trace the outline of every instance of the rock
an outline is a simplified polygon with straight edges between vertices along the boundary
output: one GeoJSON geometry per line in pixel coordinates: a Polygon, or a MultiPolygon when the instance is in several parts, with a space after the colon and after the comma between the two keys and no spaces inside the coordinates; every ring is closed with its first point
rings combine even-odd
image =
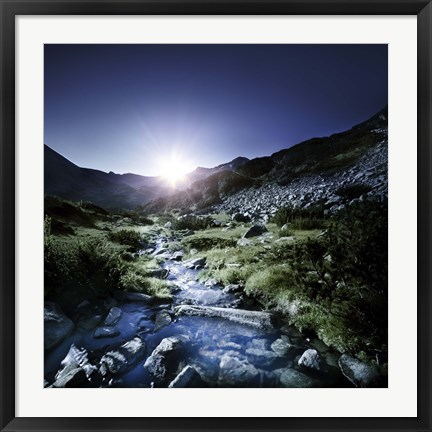
{"type": "Polygon", "coordinates": [[[263,225],[260,225],[256,224],[258,225],[253,225],[242,237],[247,239],[247,238],[260,236],[261,235],[266,232],[268,232],[267,228],[263,225]]]}
{"type": "Polygon", "coordinates": [[[297,348],[291,342],[287,336],[282,336],[282,337],[276,340],[271,344],[271,348],[274,352],[280,356],[285,356],[289,354],[290,352],[293,353],[297,348]]]}
{"type": "Polygon", "coordinates": [[[171,258],[172,260],[177,261],[181,261],[183,259],[184,253],[183,251],[177,251],[175,252],[174,252],[171,258]]]}
{"type": "Polygon", "coordinates": [[[339,359],[338,363],[343,375],[352,383],[357,387],[375,387],[380,386],[381,382],[381,376],[376,369],[344,353],[339,359]]]}
{"type": "Polygon", "coordinates": [[[120,291],[116,291],[114,294],[115,299],[121,302],[141,302],[145,303],[150,304],[152,303],[154,299],[150,296],[145,294],[132,292],[120,291]]]}
{"type": "Polygon", "coordinates": [[[298,365],[315,371],[322,372],[326,372],[327,368],[326,364],[324,360],[318,352],[317,350],[313,349],[307,349],[302,355],[298,361],[298,365]]]}
{"type": "Polygon", "coordinates": [[[196,387],[202,384],[202,380],[198,372],[191,366],[187,365],[176,377],[168,386],[170,388],[179,388],[196,387]]]}
{"type": "Polygon", "coordinates": [[[97,339],[104,338],[112,338],[120,335],[120,331],[115,327],[109,326],[107,327],[100,327],[96,328],[94,332],[93,337],[97,339]]]}
{"type": "Polygon", "coordinates": [[[198,251],[196,248],[192,248],[192,250],[191,248],[189,252],[190,254],[191,255],[195,255],[199,252],[198,251]]]}
{"type": "Polygon", "coordinates": [[[259,367],[263,367],[274,366],[277,362],[281,360],[279,356],[275,352],[256,348],[248,348],[246,351],[247,359],[252,363],[259,367]]]}
{"type": "Polygon", "coordinates": [[[243,291],[241,285],[237,284],[228,284],[223,290],[224,293],[235,293],[243,291]]]}
{"type": "Polygon", "coordinates": [[[289,369],[284,369],[280,377],[280,382],[283,387],[292,388],[304,388],[313,387],[314,383],[312,379],[306,375],[293,369],[287,368],[289,369]]]}
{"type": "Polygon", "coordinates": [[[203,258],[197,258],[189,260],[184,263],[186,268],[193,269],[198,269],[203,268],[206,262],[206,257],[201,257],[203,258]]]}
{"type": "Polygon", "coordinates": [[[89,363],[87,350],[84,348],[79,349],[73,344],[72,344],[65,358],[60,362],[63,367],[56,375],[56,380],[60,378],[70,371],[79,367],[83,369],[87,377],[97,370],[97,367],[89,363]]]}
{"type": "Polygon", "coordinates": [[[145,355],[146,346],[143,340],[139,337],[136,337],[125,343],[115,350],[110,351],[103,356],[100,361],[100,368],[99,370],[102,375],[106,375],[107,373],[116,374],[122,373],[136,365],[136,363],[143,359],[145,355]]]}
{"type": "Polygon", "coordinates": [[[44,307],[44,349],[49,350],[61,343],[72,331],[74,326],[73,322],[64,314],[59,305],[52,302],[45,302],[44,307]]]}
{"type": "Polygon", "coordinates": [[[161,311],[156,314],[154,332],[155,332],[171,324],[172,320],[172,319],[169,313],[165,311],[161,311]]]}
{"type": "Polygon", "coordinates": [[[169,337],[162,340],[145,362],[144,367],[157,379],[162,381],[166,380],[168,375],[176,370],[179,361],[178,353],[181,348],[181,340],[176,337],[169,337]]]}
{"type": "Polygon", "coordinates": [[[229,308],[223,308],[208,306],[180,305],[175,308],[175,312],[177,315],[196,316],[224,318],[231,321],[261,329],[265,329],[269,330],[273,329],[272,318],[272,314],[267,312],[253,311],[229,308]]]}
{"type": "Polygon", "coordinates": [[[162,279],[166,279],[169,273],[169,270],[162,268],[158,269],[149,270],[147,273],[147,276],[162,279]]]}
{"type": "Polygon", "coordinates": [[[152,256],[156,256],[164,254],[168,252],[167,248],[165,248],[161,247],[163,248],[158,249],[152,253],[152,256]]]}
{"type": "Polygon", "coordinates": [[[251,220],[250,216],[249,216],[245,214],[240,213],[236,213],[232,215],[232,220],[238,222],[248,222],[251,220]]]}
{"type": "Polygon", "coordinates": [[[112,307],[109,312],[106,318],[105,317],[104,325],[108,326],[112,326],[116,324],[119,320],[122,314],[122,310],[120,308],[116,307],[112,307]]]}
{"type": "Polygon", "coordinates": [[[79,387],[87,379],[85,371],[81,368],[78,367],[68,371],[68,372],[63,375],[52,384],[51,388],[68,388],[79,387]]]}
{"type": "Polygon", "coordinates": [[[164,224],[164,228],[169,229],[171,229],[172,225],[172,222],[169,221],[164,224]]]}
{"type": "Polygon", "coordinates": [[[251,364],[246,360],[241,360],[228,354],[224,354],[221,359],[219,366],[219,385],[225,387],[249,387],[258,385],[260,376],[259,371],[251,364]]]}
{"type": "Polygon", "coordinates": [[[252,241],[245,238],[242,238],[238,240],[237,243],[238,246],[248,246],[252,244],[252,241]]]}

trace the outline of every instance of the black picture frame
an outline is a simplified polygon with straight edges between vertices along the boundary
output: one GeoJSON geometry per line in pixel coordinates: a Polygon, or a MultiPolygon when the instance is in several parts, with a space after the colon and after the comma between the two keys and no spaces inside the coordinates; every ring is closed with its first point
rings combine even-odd
{"type": "Polygon", "coordinates": [[[0,183],[1,189],[0,236],[0,271],[1,279],[0,302],[1,341],[0,358],[0,426],[2,431],[92,431],[96,430],[115,431],[202,431],[266,430],[313,431],[335,430],[356,431],[388,430],[431,431],[431,352],[431,298],[430,293],[432,261],[430,252],[431,238],[431,149],[431,88],[432,6],[430,0],[275,0],[194,1],[170,0],[147,1],[139,0],[103,0],[97,1],[63,0],[0,0],[1,27],[1,107],[0,183]],[[15,416],[15,183],[15,19],[16,15],[135,15],[390,15],[416,15],[418,26],[417,40],[418,44],[418,161],[418,267],[418,373],[417,380],[418,402],[418,415],[414,418],[212,418],[55,418],[24,418],[15,416]]]}

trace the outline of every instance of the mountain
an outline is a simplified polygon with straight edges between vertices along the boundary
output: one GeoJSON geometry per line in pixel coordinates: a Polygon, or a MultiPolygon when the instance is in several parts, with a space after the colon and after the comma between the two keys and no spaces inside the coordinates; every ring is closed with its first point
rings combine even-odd
{"type": "Polygon", "coordinates": [[[186,190],[181,193],[160,198],[147,204],[144,209],[148,213],[175,208],[201,212],[214,211],[239,212],[263,215],[274,213],[278,206],[289,204],[299,206],[322,204],[333,211],[345,202],[344,194],[354,199],[372,196],[382,197],[387,194],[387,107],[372,117],[344,132],[334,134],[327,137],[313,138],[268,156],[243,161],[232,170],[220,170],[195,182],[186,190]],[[343,192],[344,188],[348,188],[348,192],[343,192]]]}
{"type": "MultiPolygon", "coordinates": [[[[44,173],[45,195],[52,195],[76,201],[82,200],[91,202],[108,209],[116,209],[121,208],[130,209],[144,205],[150,201],[172,193],[172,188],[165,183],[161,177],[143,176],[131,173],[123,174],[117,174],[113,172],[106,173],[102,171],[79,167],[53,150],[45,144],[44,149],[44,173]]],[[[246,158],[238,157],[230,162],[211,168],[198,168],[186,176],[186,188],[196,181],[203,180],[212,175],[227,170],[234,170],[250,160],[246,158]]]]}
{"type": "Polygon", "coordinates": [[[106,173],[102,171],[86,168],[82,168],[72,163],[45,144],[44,149],[44,183],[45,195],[53,195],[76,201],[80,200],[89,201],[108,209],[124,208],[131,209],[164,195],[171,194],[172,190],[157,177],[146,177],[133,174],[124,174],[106,173]]]}

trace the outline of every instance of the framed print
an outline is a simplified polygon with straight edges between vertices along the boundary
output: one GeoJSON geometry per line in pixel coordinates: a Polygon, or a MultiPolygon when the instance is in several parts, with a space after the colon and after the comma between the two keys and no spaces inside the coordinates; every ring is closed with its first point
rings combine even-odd
{"type": "Polygon", "coordinates": [[[37,2],[1,1],[2,36],[1,255],[2,297],[1,430],[307,430],[430,430],[430,269],[430,230],[431,2],[292,2],[278,2],[37,2]]]}

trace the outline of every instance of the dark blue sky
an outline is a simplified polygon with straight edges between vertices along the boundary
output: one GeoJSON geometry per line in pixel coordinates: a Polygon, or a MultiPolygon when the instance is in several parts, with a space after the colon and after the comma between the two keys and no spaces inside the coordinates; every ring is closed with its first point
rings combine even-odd
{"type": "Polygon", "coordinates": [[[45,118],[44,139],[46,144],[80,166],[121,173],[130,172],[146,175],[159,175],[161,160],[174,150],[195,166],[214,166],[239,156],[254,157],[267,155],[312,137],[329,135],[349,128],[373,115],[387,104],[387,45],[45,45],[45,118]]]}

